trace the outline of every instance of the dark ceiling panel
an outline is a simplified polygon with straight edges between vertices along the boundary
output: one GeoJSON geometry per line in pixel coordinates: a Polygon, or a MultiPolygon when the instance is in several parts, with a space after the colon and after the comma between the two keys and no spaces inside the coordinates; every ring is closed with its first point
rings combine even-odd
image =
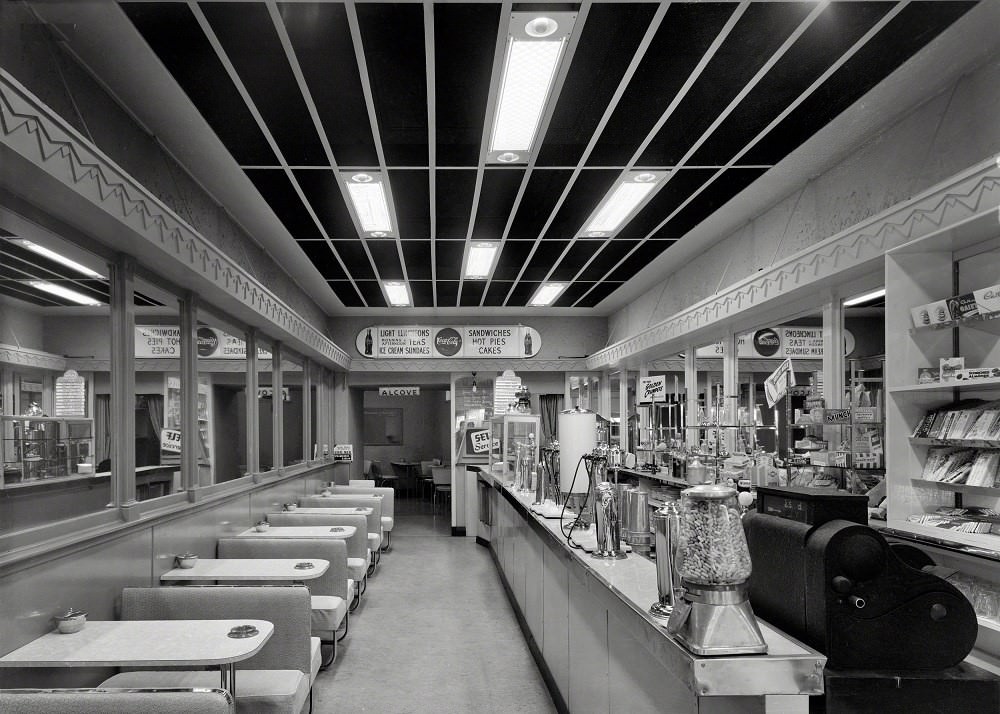
{"type": "Polygon", "coordinates": [[[336,240],[332,241],[335,249],[347,267],[349,274],[356,280],[366,280],[375,278],[375,274],[360,238],[351,240],[336,240]]]}
{"type": "Polygon", "coordinates": [[[626,281],[631,279],[670,246],[674,242],[649,240],[641,244],[636,251],[629,256],[623,263],[608,276],[609,281],[626,281]]]}
{"type": "Polygon", "coordinates": [[[301,169],[293,172],[296,180],[321,223],[331,239],[347,239],[357,237],[358,234],[338,184],[339,176],[332,170],[301,169]]]}
{"type": "Polygon", "coordinates": [[[428,280],[432,279],[431,260],[431,241],[402,241],[402,248],[408,276],[410,280],[428,280]]]}
{"type": "Polygon", "coordinates": [[[524,195],[520,203],[508,237],[514,239],[527,239],[534,240],[539,237],[542,229],[572,173],[568,170],[536,170],[532,172],[524,195]]]}
{"type": "Polygon", "coordinates": [[[539,241],[538,247],[523,273],[521,280],[543,280],[558,260],[563,251],[570,241],[556,240],[539,241]]]}
{"type": "Polygon", "coordinates": [[[512,207],[524,175],[524,170],[516,169],[486,169],[484,175],[472,238],[476,240],[499,240],[502,236],[512,207]]]}
{"type": "Polygon", "coordinates": [[[587,170],[581,172],[544,236],[545,240],[556,239],[568,239],[574,237],[597,206],[607,193],[620,174],[618,170],[587,170]]]}
{"type": "Polygon", "coordinates": [[[283,170],[279,169],[246,169],[246,174],[277,216],[296,240],[322,239],[323,236],[308,213],[301,199],[283,170]]]}
{"type": "Polygon", "coordinates": [[[493,58],[499,24],[500,4],[458,4],[436,3],[434,7],[436,161],[439,166],[476,166],[478,161],[490,84],[493,58]]]}
{"type": "Polygon", "coordinates": [[[436,282],[437,292],[437,307],[456,307],[458,301],[459,281],[455,280],[439,280],[436,282]]]}
{"type": "Polygon", "coordinates": [[[439,240],[434,242],[437,281],[444,280],[460,280],[465,246],[464,241],[439,240]]]}
{"type": "Polygon", "coordinates": [[[561,260],[549,279],[556,281],[571,281],[581,269],[601,247],[604,241],[600,240],[577,240],[561,260]]]}
{"type": "Polygon", "coordinates": [[[640,163],[646,165],[675,165],[709,126],[814,8],[813,3],[791,2],[767,2],[751,4],[673,113],[641,156],[640,163]]]}
{"type": "Polygon", "coordinates": [[[592,282],[574,282],[568,286],[560,295],[554,303],[555,307],[572,307],[575,302],[592,288],[596,284],[592,282]]]}
{"type": "Polygon", "coordinates": [[[462,284],[460,299],[460,306],[465,307],[474,307],[479,306],[486,286],[486,280],[465,280],[462,284]]]}
{"type": "Polygon", "coordinates": [[[391,170],[389,176],[399,229],[399,234],[402,239],[430,239],[429,171],[391,170]]]}
{"type": "Polygon", "coordinates": [[[582,299],[577,303],[576,307],[594,307],[620,287],[625,283],[603,282],[598,284],[582,299]]]}
{"type": "Polygon", "coordinates": [[[401,280],[405,278],[399,258],[399,253],[395,240],[385,239],[373,239],[367,241],[367,245],[382,280],[401,280]]]}
{"type": "Polygon", "coordinates": [[[572,165],[577,163],[622,79],[656,10],[655,4],[618,4],[603,3],[593,5],[589,13],[570,67],[551,118],[537,161],[539,166],[572,165]]]}
{"type": "Polygon", "coordinates": [[[333,253],[331,248],[326,241],[299,241],[298,245],[312,262],[324,278],[328,280],[342,280],[348,277],[333,253]]]}
{"type": "Polygon", "coordinates": [[[534,241],[521,241],[509,240],[505,242],[495,268],[493,277],[498,280],[512,280],[516,279],[532,248],[534,241]]]}
{"type": "Polygon", "coordinates": [[[539,282],[518,282],[506,303],[507,306],[514,307],[524,307],[532,297],[537,290],[540,284],[539,282]]]}
{"type": "Polygon", "coordinates": [[[619,231],[615,238],[617,240],[625,239],[640,240],[645,238],[686,199],[714,175],[716,171],[712,169],[676,169],[669,177],[666,183],[637,215],[619,231]]]}
{"type": "Polygon", "coordinates": [[[413,280],[411,279],[409,283],[412,301],[414,307],[434,307],[433,284],[430,280],[413,280]]]}
{"type": "Polygon", "coordinates": [[[382,291],[379,281],[357,281],[357,286],[365,301],[369,307],[388,307],[382,291]]]}
{"type": "Polygon", "coordinates": [[[663,239],[673,239],[680,238],[765,173],[766,169],[733,168],[726,171],[703,191],[656,233],[655,237],[663,239]]]}
{"type": "Polygon", "coordinates": [[[122,9],[238,163],[245,165],[275,165],[277,160],[259,127],[189,8],[179,3],[122,3],[122,9]]]}
{"type": "Polygon", "coordinates": [[[363,307],[364,303],[354,286],[348,281],[333,281],[328,283],[335,294],[345,307],[363,307]]]}
{"type": "Polygon", "coordinates": [[[510,281],[492,281],[487,290],[483,305],[496,307],[503,306],[506,297],[514,283],[510,281]]]}
{"type": "Polygon", "coordinates": [[[356,6],[370,82],[379,124],[379,130],[386,161],[390,165],[426,165],[428,161],[427,143],[428,139],[427,120],[426,68],[424,46],[423,10],[421,4],[360,3],[356,6]]]}
{"type": "Polygon", "coordinates": [[[746,163],[774,164],[778,162],[871,89],[976,4],[975,2],[956,2],[940,1],[910,3],[874,37],[765,137],[741,160],[746,163]]]}
{"type": "Polygon", "coordinates": [[[585,281],[596,281],[601,279],[610,272],[626,254],[638,245],[639,241],[616,238],[607,243],[603,249],[595,255],[594,259],[584,270],[579,278],[585,281]]]}
{"type": "Polygon", "coordinates": [[[440,239],[466,239],[471,212],[471,206],[475,188],[476,172],[471,170],[444,170],[436,172],[436,210],[437,214],[436,237],[440,239]]]}
{"type": "Polygon", "coordinates": [[[588,161],[589,165],[621,166],[628,161],[674,98],[736,7],[733,3],[675,3],[671,4],[661,24],[588,161]]]}
{"type": "Polygon", "coordinates": [[[830,4],[756,86],[740,103],[694,154],[689,163],[697,165],[723,165],[732,158],[840,57],[894,6],[895,2],[840,2],[830,4]]]}
{"type": "Polygon", "coordinates": [[[337,163],[342,166],[374,166],[379,164],[344,5],[340,3],[289,3],[278,4],[280,13],[337,163]]]}
{"type": "Polygon", "coordinates": [[[328,160],[305,102],[266,6],[259,3],[241,2],[237,3],[203,3],[199,5],[284,156],[285,161],[291,165],[325,165],[328,160]]]}

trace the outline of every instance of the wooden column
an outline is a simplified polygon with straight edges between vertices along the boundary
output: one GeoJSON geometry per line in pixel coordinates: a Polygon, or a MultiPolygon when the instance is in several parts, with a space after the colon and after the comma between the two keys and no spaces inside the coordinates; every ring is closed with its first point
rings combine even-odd
{"type": "Polygon", "coordinates": [[[120,255],[109,266],[111,334],[111,362],[110,369],[111,391],[111,465],[114,488],[114,503],[120,510],[125,520],[136,520],[140,514],[136,499],[135,466],[135,361],[134,353],[135,337],[134,277],[135,261],[130,256],[120,255]]]}
{"type": "Polygon", "coordinates": [[[197,343],[197,297],[188,291],[180,302],[180,317],[181,357],[180,361],[181,437],[181,481],[187,491],[191,501],[197,501],[197,489],[204,484],[200,484],[199,451],[200,435],[198,417],[198,366],[197,343]]]}
{"type": "Polygon", "coordinates": [[[303,361],[302,368],[303,372],[302,381],[303,403],[302,422],[302,447],[303,459],[308,462],[313,458],[312,419],[312,411],[311,407],[312,397],[312,363],[307,359],[303,357],[303,361]]]}
{"type": "Polygon", "coordinates": [[[275,341],[272,346],[272,452],[272,469],[279,470],[284,464],[283,443],[283,407],[282,392],[283,384],[281,364],[282,344],[275,341]]]}
{"type": "Polygon", "coordinates": [[[246,469],[248,474],[256,474],[260,473],[259,452],[259,424],[258,369],[256,331],[251,328],[245,333],[246,347],[246,392],[245,396],[246,410],[246,469]]]}

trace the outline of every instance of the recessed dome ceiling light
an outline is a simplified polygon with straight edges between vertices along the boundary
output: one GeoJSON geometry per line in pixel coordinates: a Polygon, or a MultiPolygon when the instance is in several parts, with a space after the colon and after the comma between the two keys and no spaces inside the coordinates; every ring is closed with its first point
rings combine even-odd
{"type": "Polygon", "coordinates": [[[505,152],[500,154],[496,157],[498,162],[507,163],[512,163],[516,161],[520,158],[518,154],[511,152],[505,152]]]}
{"type": "Polygon", "coordinates": [[[529,21],[524,28],[527,35],[538,38],[550,36],[556,32],[558,28],[558,23],[552,18],[542,16],[529,21]]]}
{"type": "Polygon", "coordinates": [[[361,173],[353,176],[352,181],[359,183],[369,183],[373,180],[372,176],[367,174],[361,173]]]}
{"type": "Polygon", "coordinates": [[[646,172],[648,173],[640,173],[635,176],[635,181],[641,183],[649,183],[654,182],[657,178],[655,174],[646,172]]]}
{"type": "Polygon", "coordinates": [[[597,231],[593,231],[588,233],[589,237],[605,237],[607,234],[604,232],[597,231]]]}
{"type": "Polygon", "coordinates": [[[377,238],[381,238],[386,236],[387,235],[385,232],[381,231],[375,231],[370,234],[372,237],[377,238]]]}

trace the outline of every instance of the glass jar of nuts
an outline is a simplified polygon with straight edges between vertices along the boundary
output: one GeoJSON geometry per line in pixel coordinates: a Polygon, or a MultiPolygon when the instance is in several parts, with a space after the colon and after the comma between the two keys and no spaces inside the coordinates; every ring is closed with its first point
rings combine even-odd
{"type": "Polygon", "coordinates": [[[751,561],[740,515],[736,488],[713,484],[692,487],[682,491],[679,507],[679,527],[676,569],[681,578],[690,583],[704,585],[737,585],[747,581],[751,573],[751,561]]]}

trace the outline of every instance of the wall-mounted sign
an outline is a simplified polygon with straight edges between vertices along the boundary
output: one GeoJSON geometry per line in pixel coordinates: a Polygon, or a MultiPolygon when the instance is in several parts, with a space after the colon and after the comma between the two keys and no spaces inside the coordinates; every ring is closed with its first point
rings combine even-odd
{"type": "Polygon", "coordinates": [[[181,434],[180,430],[172,429],[162,429],[160,437],[160,447],[162,451],[173,453],[181,453],[181,434]]]}
{"type": "Polygon", "coordinates": [[[520,325],[508,326],[495,325],[473,326],[410,325],[406,326],[373,326],[362,329],[356,337],[356,347],[359,354],[371,359],[454,358],[526,358],[536,356],[541,346],[541,340],[538,332],[532,328],[520,325]]]}
{"type": "Polygon", "coordinates": [[[491,444],[491,435],[489,430],[481,430],[479,431],[472,431],[468,433],[472,449],[472,453],[479,454],[484,454],[489,452],[491,444]]]}
{"type": "MultiPolygon", "coordinates": [[[[823,327],[780,326],[764,328],[738,336],[737,349],[738,357],[742,359],[775,359],[800,358],[823,359],[823,327]]],[[[717,358],[723,356],[723,343],[720,342],[697,348],[696,353],[697,358],[717,358]]],[[[845,355],[853,354],[856,344],[855,337],[850,331],[844,330],[845,355]]]]}
{"type": "MultiPolygon", "coordinates": [[[[257,392],[258,399],[273,399],[273,387],[258,387],[257,392]]],[[[289,391],[287,387],[282,387],[282,401],[287,402],[291,401],[289,391]]]]}
{"type": "Polygon", "coordinates": [[[86,417],[86,386],[85,379],[79,376],[75,370],[68,370],[55,380],[55,416],[60,417],[86,417]]]}
{"type": "Polygon", "coordinates": [[[796,386],[795,375],[791,359],[785,359],[766,379],[764,383],[765,394],[769,409],[773,407],[786,393],[789,386],[796,386]]]}
{"type": "MultiPolygon", "coordinates": [[[[134,346],[136,358],[180,358],[180,327],[173,325],[136,325],[134,346]]],[[[198,328],[196,337],[197,341],[197,350],[199,358],[214,359],[246,359],[246,345],[245,341],[215,328],[202,326],[198,328]]],[[[258,359],[270,359],[271,355],[268,351],[258,348],[258,359]]]]}
{"type": "Polygon", "coordinates": [[[379,397],[395,397],[420,396],[420,386],[379,386],[379,397]]]}
{"type": "Polygon", "coordinates": [[[659,376],[640,378],[639,383],[639,392],[637,401],[641,403],[664,402],[666,398],[667,387],[665,374],[659,376]]]}

